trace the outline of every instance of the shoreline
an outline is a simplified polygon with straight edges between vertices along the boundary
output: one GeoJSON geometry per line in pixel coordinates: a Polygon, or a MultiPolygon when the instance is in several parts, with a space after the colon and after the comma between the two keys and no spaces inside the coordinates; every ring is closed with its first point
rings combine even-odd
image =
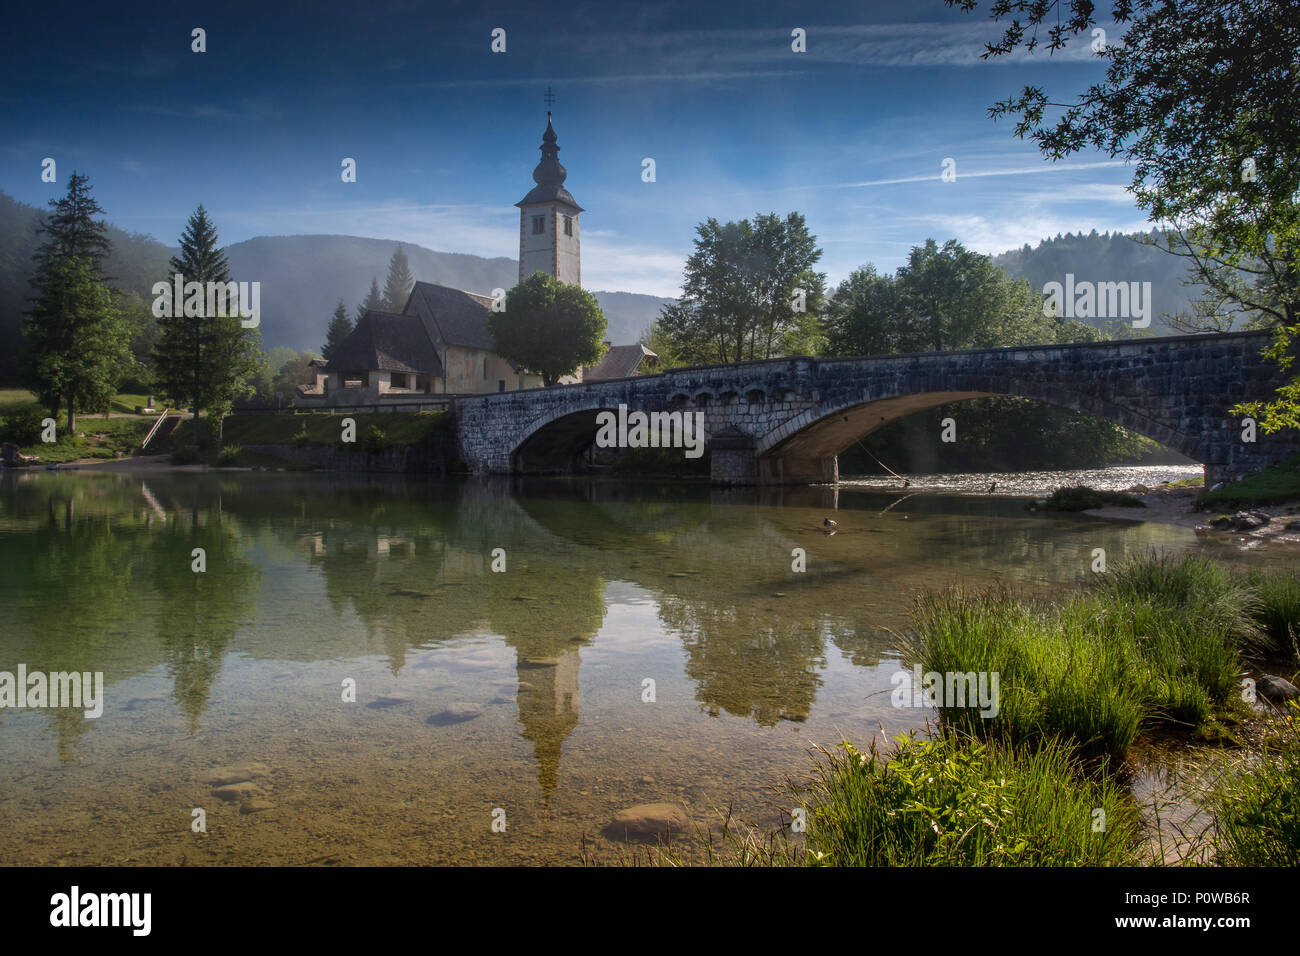
{"type": "Polygon", "coordinates": [[[1252,530],[1222,529],[1213,527],[1208,523],[1213,514],[1194,509],[1199,490],[1186,488],[1162,488],[1153,490],[1144,495],[1134,495],[1147,507],[1140,509],[1112,505],[1080,512],[1097,518],[1164,523],[1192,529],[1198,534],[1232,537],[1276,540],[1300,543],[1300,519],[1296,502],[1254,506],[1244,510],[1268,517],[1268,522],[1252,530]],[[1287,529],[1292,522],[1296,524],[1295,528],[1287,529]]]}

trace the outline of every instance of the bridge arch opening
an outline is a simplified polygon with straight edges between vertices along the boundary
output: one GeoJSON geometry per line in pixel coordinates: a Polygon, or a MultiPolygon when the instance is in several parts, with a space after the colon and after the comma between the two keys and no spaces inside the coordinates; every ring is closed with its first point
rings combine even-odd
{"type": "MultiPolygon", "coordinates": [[[[915,472],[954,470],[986,470],[990,466],[973,453],[970,459],[980,467],[956,466],[966,452],[975,452],[972,425],[1006,429],[1004,448],[1013,445],[1016,440],[1031,441],[1023,428],[1053,416],[1032,413],[1034,409],[1054,409],[1119,426],[1175,453],[1170,459],[1202,463],[1206,460],[1204,442],[1107,401],[1083,395],[1048,398],[996,391],[962,392],[933,391],[877,400],[824,405],[807,411],[793,422],[794,427],[770,437],[757,448],[760,462],[778,460],[808,463],[835,459],[883,429],[922,420],[925,432],[912,431],[921,448],[931,452],[928,458],[924,455],[914,456],[934,466],[904,461],[885,462],[893,470],[906,469],[915,472]],[[953,442],[945,444],[939,415],[921,416],[940,409],[953,419],[953,442]],[[1010,411],[1011,401],[1016,399],[1024,408],[1020,422],[1010,411]]],[[[1032,467],[1018,463],[1030,457],[1008,454],[1006,471],[1032,467]]]]}

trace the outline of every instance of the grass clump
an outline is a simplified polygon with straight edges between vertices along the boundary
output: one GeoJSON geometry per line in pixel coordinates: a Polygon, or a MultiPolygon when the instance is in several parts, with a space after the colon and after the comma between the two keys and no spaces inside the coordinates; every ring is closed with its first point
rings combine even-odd
{"type": "Polygon", "coordinates": [[[1047,737],[1065,737],[1085,757],[1122,760],[1136,736],[1144,713],[1138,659],[1130,642],[1108,640],[1093,627],[1095,621],[1077,600],[1063,609],[1042,608],[1016,600],[1008,591],[997,590],[971,595],[957,589],[922,596],[914,613],[915,634],[907,655],[927,673],[984,675],[991,690],[993,674],[997,679],[996,713],[986,717],[981,709],[952,700],[937,700],[942,723],[971,735],[1016,743],[1030,743],[1047,737]]]}
{"type": "Polygon", "coordinates": [[[975,736],[1019,745],[1059,737],[1086,759],[1122,762],[1140,731],[1161,724],[1197,732],[1220,711],[1239,706],[1235,693],[1241,669],[1240,641],[1258,642],[1252,591],[1219,569],[1196,558],[1167,560],[1154,557],[1122,566],[1098,591],[1049,606],[1019,600],[1003,589],[971,594],[956,590],[921,596],[914,611],[912,634],[903,652],[926,673],[964,675],[967,687],[982,679],[990,689],[997,678],[996,708],[937,694],[935,702],[944,725],[975,736]]]}
{"type": "Polygon", "coordinates": [[[1067,512],[1076,512],[1104,507],[1110,505],[1129,507],[1147,507],[1139,498],[1124,493],[1098,490],[1087,486],[1059,487],[1048,496],[1044,510],[1067,512]]]}
{"type": "Polygon", "coordinates": [[[1251,616],[1262,635],[1264,656],[1274,659],[1285,659],[1300,662],[1300,648],[1296,645],[1300,636],[1300,577],[1291,572],[1265,572],[1255,571],[1245,576],[1246,583],[1253,589],[1257,600],[1251,616]]]}
{"type": "Polygon", "coordinates": [[[1217,864],[1229,866],[1300,866],[1300,708],[1293,702],[1288,703],[1288,714],[1271,727],[1258,754],[1248,754],[1236,757],[1210,788],[1204,802],[1215,820],[1209,836],[1217,864]]]}
{"type": "Polygon", "coordinates": [[[1037,748],[1016,748],[966,739],[950,732],[926,737],[897,737],[886,759],[872,746],[865,754],[846,742],[838,750],[825,752],[813,783],[804,793],[809,800],[806,862],[818,865],[865,866],[1004,866],[1133,865],[1138,862],[1140,825],[1136,807],[1107,774],[1092,780],[1082,774],[1068,746],[1050,739],[1037,748]]]}

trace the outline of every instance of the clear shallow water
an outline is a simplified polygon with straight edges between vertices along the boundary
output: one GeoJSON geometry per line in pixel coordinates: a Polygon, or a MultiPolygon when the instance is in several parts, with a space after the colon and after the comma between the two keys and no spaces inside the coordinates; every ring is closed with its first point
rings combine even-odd
{"type": "Polygon", "coordinates": [[[910,597],[925,587],[1004,580],[1045,594],[1086,584],[1093,547],[1106,547],[1109,560],[1144,548],[1196,549],[1250,564],[1299,564],[1300,551],[1271,541],[1248,553],[1169,525],[1026,513],[1021,499],[924,494],[904,496],[854,488],[743,491],[560,482],[445,484],[361,477],[253,473],[138,475],[42,472],[0,477],[0,669],[104,671],[107,697],[102,718],[88,720],[77,710],[0,710],[0,863],[576,863],[583,840],[599,859],[615,860],[620,847],[599,835],[616,811],[636,803],[678,802],[701,827],[718,821],[721,807],[762,823],[778,820],[774,785],[810,769],[809,748],[922,726],[930,713],[889,707],[893,633],[906,627],[910,597]],[[266,809],[249,814],[215,796],[205,773],[253,760],[266,768],[253,782],[266,809]],[[192,809],[207,811],[207,833],[191,833],[192,809]],[[794,548],[807,551],[807,572],[790,571],[794,548]],[[190,570],[194,547],[205,548],[207,571],[190,570]],[[490,571],[496,548],[505,551],[505,573],[490,571]],[[505,833],[491,830],[496,808],[506,811],[505,833]],[[833,513],[840,532],[826,537],[821,520],[833,513]],[[341,700],[348,679],[356,682],[356,703],[341,700]],[[655,702],[643,701],[646,679],[654,680],[655,702]]]}

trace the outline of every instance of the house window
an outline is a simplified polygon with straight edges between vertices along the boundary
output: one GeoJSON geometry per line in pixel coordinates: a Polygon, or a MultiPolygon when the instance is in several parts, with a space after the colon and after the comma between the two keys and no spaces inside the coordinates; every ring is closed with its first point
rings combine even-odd
{"type": "Polygon", "coordinates": [[[532,233],[535,235],[540,234],[544,234],[545,230],[545,220],[543,216],[532,216],[532,233]]]}
{"type": "Polygon", "coordinates": [[[564,218],[564,234],[567,236],[573,236],[573,217],[565,215],[564,218]]]}
{"type": "Polygon", "coordinates": [[[403,389],[407,388],[407,377],[406,373],[400,373],[392,372],[390,378],[390,388],[395,389],[403,389]]]}
{"type": "Polygon", "coordinates": [[[503,393],[506,389],[506,380],[498,380],[498,391],[503,393]]]}

